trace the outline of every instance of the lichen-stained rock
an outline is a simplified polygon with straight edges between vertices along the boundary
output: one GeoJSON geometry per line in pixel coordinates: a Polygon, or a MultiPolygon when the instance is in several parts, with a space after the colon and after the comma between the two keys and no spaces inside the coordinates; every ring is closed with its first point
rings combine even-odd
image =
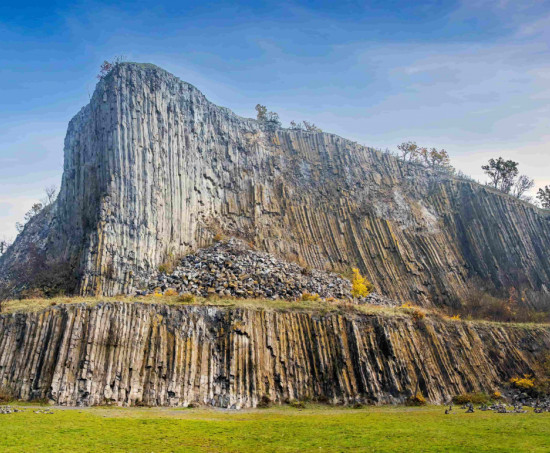
{"type": "Polygon", "coordinates": [[[523,327],[482,323],[424,320],[418,321],[405,317],[278,312],[196,306],[169,306],[134,303],[100,303],[94,306],[62,305],[36,312],[0,315],[0,386],[22,399],[46,398],[62,405],[90,405],[97,404],[185,406],[194,403],[233,408],[254,407],[265,395],[274,402],[311,398],[337,403],[367,402],[378,403],[401,402],[418,387],[434,404],[446,401],[453,395],[468,391],[493,391],[513,376],[537,372],[537,360],[550,349],[550,328],[537,326],[523,327]]]}
{"type": "Polygon", "coordinates": [[[210,244],[217,231],[253,242],[257,248],[309,267],[346,272],[354,265],[375,285],[376,292],[401,301],[412,300],[421,305],[457,303],[477,280],[503,291],[512,286],[540,293],[550,300],[550,213],[473,182],[450,178],[331,134],[280,129],[272,133],[263,130],[255,120],[238,117],[229,110],[210,103],[195,87],[152,65],[127,63],[119,65],[98,84],[89,104],[71,120],[65,141],[65,162],[61,190],[55,207],[30,225],[0,261],[4,273],[25,258],[29,235],[40,238],[39,246],[48,256],[76,262],[81,292],[109,295],[130,292],[151,275],[167,256],[183,254],[210,244]]]}

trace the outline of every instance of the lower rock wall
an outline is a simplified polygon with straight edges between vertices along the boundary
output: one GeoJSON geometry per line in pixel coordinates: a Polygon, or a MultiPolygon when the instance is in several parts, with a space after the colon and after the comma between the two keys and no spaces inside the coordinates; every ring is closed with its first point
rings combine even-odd
{"type": "Polygon", "coordinates": [[[102,303],[94,306],[74,305],[56,306],[41,312],[0,315],[0,385],[16,397],[26,400],[45,398],[62,405],[91,405],[98,404],[184,406],[194,403],[233,408],[254,407],[265,395],[275,402],[312,398],[334,403],[366,402],[377,403],[401,402],[418,387],[432,403],[441,403],[458,393],[469,391],[493,391],[512,376],[537,372],[537,360],[550,349],[550,327],[520,327],[423,319],[416,321],[408,317],[347,314],[316,315],[311,313],[262,311],[193,306],[172,306],[120,303],[102,303]]]}

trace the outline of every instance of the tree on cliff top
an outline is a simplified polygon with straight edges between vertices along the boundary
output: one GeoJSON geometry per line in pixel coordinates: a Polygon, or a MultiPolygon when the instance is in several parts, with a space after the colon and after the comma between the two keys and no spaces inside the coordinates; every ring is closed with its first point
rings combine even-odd
{"type": "Polygon", "coordinates": [[[511,160],[504,160],[501,156],[497,159],[490,159],[487,165],[483,165],[482,168],[489,178],[488,186],[489,185],[506,193],[509,193],[513,186],[515,178],[519,175],[518,163],[511,160]]]}
{"type": "Polygon", "coordinates": [[[120,56],[116,56],[112,61],[103,60],[105,61],[100,65],[100,71],[97,77],[100,81],[101,80],[107,76],[117,65],[125,61],[126,61],[126,57],[122,55],[118,55],[120,56]]]}
{"type": "Polygon", "coordinates": [[[273,132],[281,127],[281,122],[277,113],[272,111],[268,111],[266,106],[259,104],[257,104],[255,108],[257,112],[257,120],[263,128],[264,128],[268,131],[273,132]]]}
{"type": "Polygon", "coordinates": [[[404,161],[418,163],[431,169],[451,174],[455,174],[455,170],[451,163],[448,152],[444,149],[439,150],[436,148],[419,147],[416,142],[408,141],[397,146],[400,153],[400,158],[404,161]]]}
{"type": "Polygon", "coordinates": [[[550,209],[550,185],[548,185],[543,188],[540,188],[537,193],[537,198],[541,204],[542,207],[546,209],[550,209]]]}
{"type": "Polygon", "coordinates": [[[519,175],[519,164],[511,160],[506,160],[501,157],[497,159],[490,159],[487,165],[483,165],[482,168],[489,177],[488,185],[508,194],[512,195],[519,199],[530,201],[530,197],[524,196],[527,191],[534,187],[534,180],[524,175],[519,175]]]}
{"type": "Polygon", "coordinates": [[[443,170],[449,173],[454,173],[455,171],[451,164],[449,155],[445,149],[439,150],[435,148],[428,149],[423,147],[424,148],[418,148],[417,151],[425,166],[429,168],[434,169],[443,170]]]}
{"type": "Polygon", "coordinates": [[[397,147],[401,154],[401,158],[405,161],[416,161],[418,154],[418,147],[416,142],[408,141],[410,142],[404,142],[397,147]]]}

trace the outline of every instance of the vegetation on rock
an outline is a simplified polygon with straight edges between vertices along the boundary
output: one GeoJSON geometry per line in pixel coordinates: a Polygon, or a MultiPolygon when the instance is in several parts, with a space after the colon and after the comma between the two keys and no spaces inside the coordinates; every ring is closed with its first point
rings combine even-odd
{"type": "Polygon", "coordinates": [[[373,290],[373,285],[365,278],[360,274],[359,268],[352,268],[353,275],[352,280],[352,288],[351,293],[354,298],[359,298],[368,296],[373,290]]]}

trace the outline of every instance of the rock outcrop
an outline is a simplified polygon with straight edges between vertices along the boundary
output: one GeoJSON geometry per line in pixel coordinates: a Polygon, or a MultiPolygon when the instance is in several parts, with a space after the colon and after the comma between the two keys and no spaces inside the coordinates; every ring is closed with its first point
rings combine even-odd
{"type": "Polygon", "coordinates": [[[287,130],[265,131],[257,121],[239,117],[227,109],[211,104],[197,88],[152,65],[130,63],[117,65],[97,86],[90,103],[71,120],[65,141],[65,162],[61,191],[54,207],[31,222],[0,262],[5,276],[25,260],[27,243],[37,240],[42,254],[69,263],[78,281],[79,292],[108,295],[129,292],[142,285],[169,255],[187,253],[210,244],[216,232],[253,242],[257,248],[309,267],[334,271],[347,271],[356,265],[375,286],[377,292],[398,300],[411,300],[423,305],[455,304],[480,280],[488,289],[505,291],[510,286],[520,287],[548,305],[550,275],[550,213],[472,182],[438,174],[328,133],[287,130]]]}
{"type": "Polygon", "coordinates": [[[537,362],[550,348],[550,328],[504,326],[495,324],[412,319],[407,316],[387,316],[260,311],[199,306],[168,306],[133,303],[101,303],[94,306],[74,305],[56,306],[40,312],[0,315],[0,384],[3,390],[25,400],[46,398],[60,405],[133,404],[184,406],[195,403],[234,408],[255,406],[264,396],[275,402],[311,398],[332,403],[370,402],[375,403],[401,402],[418,388],[433,403],[443,402],[462,392],[496,390],[510,377],[537,372],[537,362]]]}

